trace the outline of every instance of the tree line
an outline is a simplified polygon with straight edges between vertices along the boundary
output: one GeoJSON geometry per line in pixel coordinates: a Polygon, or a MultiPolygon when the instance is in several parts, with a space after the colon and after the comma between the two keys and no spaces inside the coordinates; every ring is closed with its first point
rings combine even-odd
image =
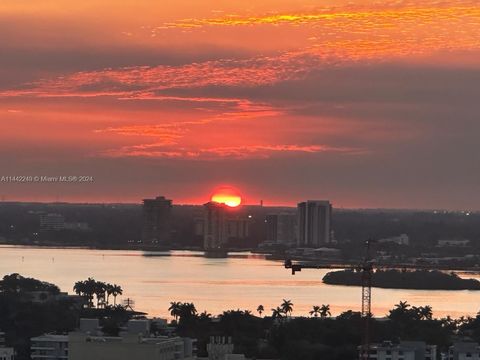
{"type": "MultiPolygon", "coordinates": [[[[184,303],[175,301],[170,303],[168,310],[176,322],[183,318],[184,319],[198,317],[210,318],[211,314],[206,311],[199,314],[194,304],[187,302],[184,303]]],[[[282,303],[278,306],[271,309],[271,318],[279,318],[288,317],[292,315],[294,305],[291,300],[283,299],[282,303]]],[[[317,305],[312,306],[312,310],[308,313],[313,317],[327,318],[327,317],[331,316],[330,305],[326,304],[322,304],[321,306],[317,305]]],[[[259,305],[256,310],[260,317],[265,313],[265,308],[263,305],[259,305]]],[[[252,315],[251,310],[235,310],[246,315],[252,315]]]]}
{"type": "MultiPolygon", "coordinates": [[[[333,360],[352,360],[358,358],[357,347],[361,343],[364,320],[359,312],[348,310],[332,318],[329,304],[313,305],[307,317],[293,317],[295,306],[291,300],[284,298],[278,306],[268,309],[263,305],[258,305],[256,311],[246,310],[227,310],[214,317],[206,311],[199,312],[193,302],[171,302],[168,310],[174,319],[166,329],[156,328],[153,332],[163,335],[173,332],[179,335],[198,339],[199,356],[205,356],[210,335],[231,336],[237,353],[242,353],[251,358],[277,358],[283,360],[314,360],[322,358],[333,360]]],[[[29,359],[30,338],[45,333],[67,333],[77,328],[80,318],[98,318],[103,331],[110,336],[118,336],[120,330],[131,317],[136,318],[144,316],[120,306],[111,306],[122,291],[107,291],[108,284],[91,278],[75,283],[76,293],[86,299],[83,307],[76,297],[51,297],[51,301],[33,302],[27,293],[31,291],[46,291],[56,295],[60,289],[54,285],[13,274],[0,279],[0,327],[6,334],[7,345],[15,347],[19,360],[29,359]]],[[[440,351],[446,351],[453,341],[464,338],[480,342],[480,316],[454,318],[449,317],[434,318],[431,305],[413,306],[402,300],[388,311],[386,319],[371,318],[372,342],[408,340],[424,341],[438,346],[440,351]]]]}

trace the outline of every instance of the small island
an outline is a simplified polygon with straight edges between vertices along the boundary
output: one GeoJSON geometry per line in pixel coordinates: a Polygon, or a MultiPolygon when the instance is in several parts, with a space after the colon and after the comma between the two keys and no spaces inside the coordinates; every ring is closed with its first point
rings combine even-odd
{"type": "MultiPolygon", "coordinates": [[[[432,290],[480,290],[480,281],[473,279],[463,279],[454,273],[447,273],[435,270],[423,270],[403,271],[388,269],[390,270],[376,270],[372,275],[372,287],[382,288],[401,289],[432,290]]],[[[362,286],[362,272],[354,270],[342,270],[340,271],[333,271],[326,274],[322,279],[325,284],[335,285],[362,286]]]]}

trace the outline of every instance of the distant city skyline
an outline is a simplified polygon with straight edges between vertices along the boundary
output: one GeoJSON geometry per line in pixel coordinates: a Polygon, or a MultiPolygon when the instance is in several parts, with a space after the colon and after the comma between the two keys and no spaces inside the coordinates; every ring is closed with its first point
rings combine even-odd
{"type": "MultiPolygon", "coordinates": [[[[89,200],[77,199],[64,200],[58,197],[53,199],[37,197],[31,198],[25,198],[11,199],[4,197],[0,202],[11,203],[37,203],[52,204],[56,203],[77,204],[103,204],[136,205],[141,206],[143,200],[141,197],[130,200],[110,200],[106,199],[102,201],[94,199],[89,200]]],[[[385,210],[437,211],[456,212],[460,212],[468,214],[480,212],[480,210],[469,208],[425,207],[412,207],[406,206],[402,207],[386,206],[345,206],[339,205],[335,202],[335,208],[341,210],[374,210],[378,209],[385,210]]],[[[263,199],[262,199],[257,202],[243,202],[239,207],[246,206],[282,207],[297,208],[299,199],[284,203],[271,203],[263,199]]],[[[174,202],[172,206],[201,206],[208,202],[208,197],[204,198],[182,201],[181,198],[174,198],[170,196],[174,202]]],[[[147,196],[155,196],[151,194],[147,196]]]]}
{"type": "Polygon", "coordinates": [[[99,202],[136,202],[153,194],[166,194],[180,203],[203,203],[216,186],[231,185],[241,190],[247,203],[283,204],[294,205],[299,199],[329,198],[340,208],[480,209],[480,169],[477,158],[478,136],[480,132],[478,92],[480,77],[480,14],[476,0],[371,1],[330,0],[231,2],[179,0],[174,3],[126,0],[120,4],[111,0],[75,2],[3,0],[0,5],[2,55],[0,59],[0,177],[24,175],[56,177],[81,176],[92,177],[92,181],[81,183],[22,183],[0,182],[0,196],[8,200],[99,202]]]}

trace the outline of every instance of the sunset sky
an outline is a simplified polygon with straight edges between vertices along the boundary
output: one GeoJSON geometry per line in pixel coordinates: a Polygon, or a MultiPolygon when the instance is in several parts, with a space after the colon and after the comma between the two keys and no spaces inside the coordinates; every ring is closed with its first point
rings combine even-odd
{"type": "Polygon", "coordinates": [[[360,207],[480,209],[480,8],[477,0],[376,0],[266,0],[246,1],[208,0],[197,1],[97,0],[1,0],[0,5],[0,175],[94,176],[92,183],[59,184],[35,183],[0,183],[0,196],[5,200],[40,201],[140,202],[141,198],[164,195],[179,203],[205,203],[216,186],[231,185],[240,190],[245,203],[292,204],[305,199],[330,199],[336,207],[360,207]]]}

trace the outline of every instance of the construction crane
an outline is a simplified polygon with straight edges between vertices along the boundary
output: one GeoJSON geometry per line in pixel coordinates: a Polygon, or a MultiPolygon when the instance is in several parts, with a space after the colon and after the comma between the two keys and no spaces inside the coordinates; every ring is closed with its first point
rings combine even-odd
{"type": "Polygon", "coordinates": [[[362,303],[361,316],[363,320],[364,324],[364,329],[363,334],[364,338],[361,350],[362,358],[366,360],[370,360],[371,335],[370,324],[372,315],[371,308],[372,294],[371,290],[372,286],[373,261],[370,257],[370,247],[372,240],[370,239],[365,242],[365,254],[361,269],[362,271],[362,303]]]}
{"type": "MultiPolygon", "coordinates": [[[[362,294],[361,315],[363,322],[363,339],[361,349],[361,358],[364,360],[370,360],[371,336],[370,324],[372,315],[371,309],[372,295],[371,287],[372,288],[373,261],[370,255],[370,246],[374,241],[370,239],[365,242],[365,253],[360,269],[362,272],[362,294]]],[[[304,269],[320,269],[322,266],[310,264],[302,264],[294,263],[289,259],[285,261],[285,268],[291,269],[293,276],[296,272],[300,272],[304,269]]]]}

